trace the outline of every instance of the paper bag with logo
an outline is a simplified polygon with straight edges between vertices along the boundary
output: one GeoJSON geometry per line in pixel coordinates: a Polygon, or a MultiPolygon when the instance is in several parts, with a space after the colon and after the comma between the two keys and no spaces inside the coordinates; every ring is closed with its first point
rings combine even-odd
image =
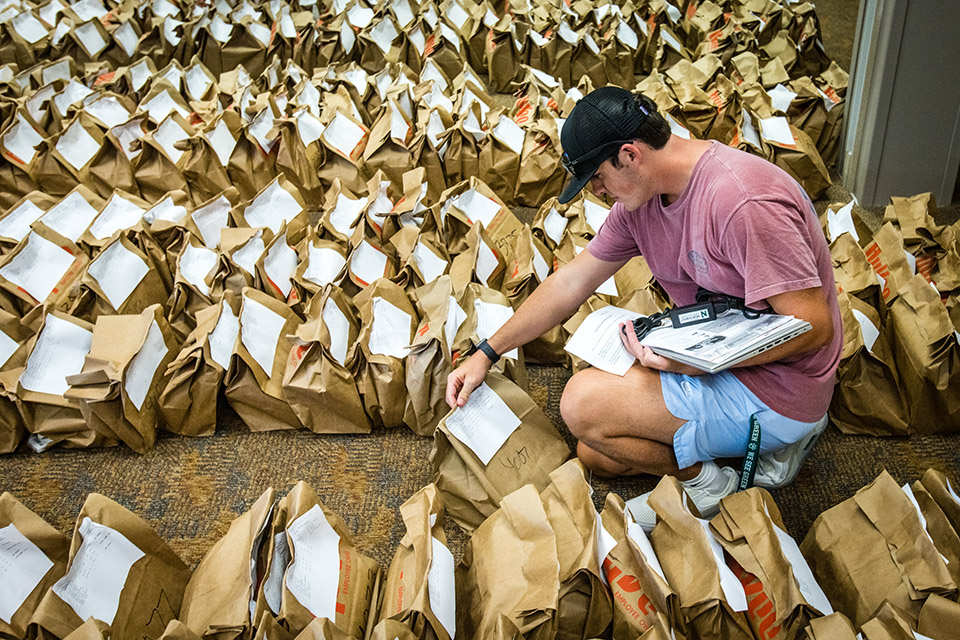
{"type": "Polygon", "coordinates": [[[800,547],[819,583],[837,610],[843,613],[857,626],[863,625],[885,600],[904,610],[914,622],[925,598],[932,593],[955,598],[957,587],[935,546],[924,530],[915,507],[890,475],[885,470],[875,481],[860,490],[851,498],[822,513],[814,522],[800,547]],[[869,567],[869,571],[857,570],[862,567],[869,567]]]}
{"type": "Polygon", "coordinates": [[[873,238],[864,248],[864,252],[869,262],[876,272],[883,280],[882,294],[885,302],[889,305],[911,278],[914,272],[906,258],[906,252],[903,245],[903,238],[891,221],[883,225],[873,238]]]}
{"type": "Polygon", "coordinates": [[[499,507],[473,534],[456,573],[458,612],[457,630],[466,637],[515,637],[496,634],[501,615],[527,639],[543,639],[556,637],[558,622],[556,616],[560,584],[558,570],[557,541],[535,486],[527,484],[503,497],[499,507]]]}
{"type": "Polygon", "coordinates": [[[175,359],[168,365],[167,374],[168,380],[158,400],[162,426],[172,433],[189,436],[202,436],[213,435],[215,431],[219,391],[231,359],[239,330],[239,302],[232,293],[225,293],[220,302],[197,313],[197,326],[186,339],[175,359]]]}
{"type": "Polygon", "coordinates": [[[225,379],[225,398],[251,431],[263,431],[297,429],[304,426],[285,397],[282,385],[284,369],[290,354],[290,346],[287,336],[292,334],[301,320],[289,307],[269,295],[251,288],[245,288],[242,293],[239,320],[240,328],[232,360],[225,379]]]}
{"type": "Polygon", "coordinates": [[[378,279],[354,298],[354,302],[359,313],[360,331],[358,342],[364,356],[365,364],[358,383],[367,413],[378,426],[397,427],[402,425],[407,399],[405,373],[405,360],[413,335],[417,315],[407,296],[399,286],[386,279],[378,279]]]}
{"type": "Polygon", "coordinates": [[[163,317],[160,304],[148,306],[140,315],[107,315],[99,317],[94,327],[90,351],[86,356],[82,372],[67,376],[70,387],[65,396],[79,401],[82,415],[89,426],[106,438],[119,440],[142,455],[150,450],[155,442],[158,419],[157,399],[166,382],[166,369],[179,350],[179,343],[163,317]]]}
{"type": "Polygon", "coordinates": [[[907,282],[891,305],[886,330],[892,345],[897,369],[904,393],[911,429],[917,433],[945,433],[960,430],[960,396],[956,392],[960,379],[960,349],[950,317],[937,292],[921,275],[917,275],[907,282]]]}
{"type": "Polygon", "coordinates": [[[160,638],[168,621],[179,617],[184,589],[190,577],[190,570],[156,533],[140,518],[117,503],[99,494],[93,493],[87,497],[78,516],[72,539],[66,575],[46,592],[31,621],[39,633],[63,638],[90,617],[110,625],[112,637],[160,638]]]}
{"type": "Polygon", "coordinates": [[[84,359],[90,348],[93,325],[56,311],[46,313],[36,336],[27,343],[28,354],[26,367],[18,379],[17,402],[27,430],[33,434],[27,442],[36,450],[42,451],[56,444],[73,447],[114,446],[118,441],[105,437],[88,427],[81,414],[78,401],[64,397],[69,387],[66,376],[82,371],[84,359]],[[58,370],[50,370],[48,362],[59,362],[58,370]]]}
{"type": "Polygon", "coordinates": [[[252,637],[251,604],[255,601],[258,587],[257,581],[262,550],[272,517],[275,498],[275,491],[269,487],[256,501],[247,512],[232,521],[226,534],[214,544],[197,566],[185,588],[182,607],[179,618],[192,632],[203,638],[215,638],[219,640],[233,640],[252,637]]]}
{"type": "Polygon", "coordinates": [[[0,286],[20,300],[19,306],[22,315],[41,304],[64,309],[78,293],[79,280],[89,261],[77,245],[38,221],[15,249],[0,259],[0,286]]]}
{"type": "Polygon", "coordinates": [[[327,285],[321,293],[312,300],[306,316],[310,319],[289,332],[296,335],[286,361],[282,384],[284,397],[305,426],[316,433],[370,433],[371,422],[365,411],[356,380],[363,363],[358,341],[360,329],[356,308],[339,287],[327,285]]]}
{"type": "Polygon", "coordinates": [[[65,573],[70,544],[68,539],[21,503],[11,493],[3,492],[0,497],[0,556],[11,577],[0,597],[0,633],[3,637],[18,638],[26,637],[28,623],[44,594],[65,573]]]}
{"type": "MultiPolygon", "coordinates": [[[[833,269],[838,288],[861,299],[875,309],[881,318],[885,319],[887,309],[883,297],[883,289],[886,285],[885,279],[879,277],[852,233],[843,232],[830,242],[830,249],[833,269]]],[[[827,216],[831,215],[828,209],[827,216]]]]}
{"type": "Polygon", "coordinates": [[[363,555],[356,549],[343,519],[326,511],[312,488],[301,481],[278,503],[270,532],[274,537],[270,566],[263,584],[263,596],[271,607],[279,601],[278,621],[292,634],[298,634],[316,618],[326,618],[342,631],[356,638],[363,638],[371,618],[372,595],[379,586],[381,571],[376,561],[363,555]]]}
{"type": "Polygon", "coordinates": [[[753,488],[743,492],[733,494],[721,501],[719,514],[711,522],[711,527],[728,556],[727,563],[743,586],[748,602],[748,621],[756,637],[765,640],[798,638],[812,618],[832,613],[833,609],[812,574],[795,541],[787,534],[778,509],[771,496],[762,489],[753,488]]]}
{"type": "Polygon", "coordinates": [[[439,640],[450,640],[456,636],[456,610],[453,556],[447,547],[443,526],[443,504],[436,486],[431,483],[416,493],[399,508],[406,530],[384,580],[378,622],[372,633],[387,637],[387,627],[407,629],[410,638],[417,639],[435,638],[439,640]]]}
{"type": "Polygon", "coordinates": [[[545,415],[524,391],[496,372],[491,372],[484,383],[475,390],[465,406],[453,410],[438,424],[430,457],[434,472],[434,480],[443,495],[448,514],[462,527],[471,531],[495,511],[503,496],[526,484],[532,484],[540,491],[550,483],[549,474],[569,457],[569,448],[545,415]]]}
{"type": "Polygon", "coordinates": [[[844,347],[838,372],[838,380],[829,411],[831,422],[845,433],[860,433],[872,435],[908,435],[912,428],[908,418],[908,410],[891,348],[882,330],[883,325],[875,309],[855,296],[840,291],[838,297],[844,329],[844,347]]]}
{"type": "Polygon", "coordinates": [[[636,523],[621,497],[612,492],[607,495],[601,517],[602,528],[612,539],[605,545],[608,550],[603,562],[602,567],[613,598],[613,637],[635,637],[656,627],[660,616],[667,626],[680,630],[685,623],[680,608],[679,598],[665,580],[661,566],[647,535],[636,523]]]}
{"type": "Polygon", "coordinates": [[[560,583],[557,612],[558,638],[584,639],[602,636],[612,622],[612,601],[601,566],[606,551],[614,541],[604,529],[591,499],[592,490],[587,481],[582,464],[577,460],[570,460],[550,474],[551,482],[541,494],[544,509],[557,541],[560,583]]]}
{"type": "Polygon", "coordinates": [[[667,581],[678,594],[682,611],[694,637],[723,639],[740,638],[750,640],[754,637],[746,616],[748,604],[742,585],[725,563],[722,549],[707,521],[698,517],[695,506],[689,500],[679,482],[673,476],[664,476],[649,498],[649,505],[657,513],[657,523],[651,535],[651,542],[663,568],[667,581]]]}

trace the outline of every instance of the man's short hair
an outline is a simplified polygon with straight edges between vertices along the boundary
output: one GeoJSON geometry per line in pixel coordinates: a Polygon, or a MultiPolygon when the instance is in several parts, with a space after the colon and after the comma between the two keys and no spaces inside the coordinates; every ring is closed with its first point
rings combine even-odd
{"type": "Polygon", "coordinates": [[[634,99],[640,107],[644,109],[648,114],[633,134],[634,139],[644,143],[655,149],[660,149],[665,146],[671,135],[671,128],[666,119],[659,113],[656,103],[645,95],[638,92],[634,94],[634,99]]]}

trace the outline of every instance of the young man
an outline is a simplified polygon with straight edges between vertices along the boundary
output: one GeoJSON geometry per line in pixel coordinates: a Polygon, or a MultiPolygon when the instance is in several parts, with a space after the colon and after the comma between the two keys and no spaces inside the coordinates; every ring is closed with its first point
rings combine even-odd
{"type": "MultiPolygon", "coordinates": [[[[755,484],[772,488],[789,484],[824,426],[842,346],[842,328],[828,248],[810,199],[788,174],[767,161],[719,143],[676,137],[649,98],[615,87],[603,87],[587,95],[574,107],[561,132],[565,166],[573,178],[558,200],[566,204],[590,181],[594,193],[609,195],[617,201],[599,233],[573,261],[546,279],[503,327],[448,377],[447,403],[462,406],[501,354],[532,340],[571,315],[606,280],[634,256],[643,255],[656,279],[677,305],[694,304],[697,288],[745,299],[746,305],[808,320],[812,330],[713,376],[657,355],[639,344],[631,326],[621,326],[621,341],[637,362],[623,378],[592,368],[574,374],[563,392],[560,408],[564,421],[579,441],[577,453],[584,465],[603,475],[672,474],[680,480],[703,516],[715,514],[719,500],[737,489],[738,473],[713,462],[715,458],[744,456],[753,414],[761,424],[761,450],[755,484]]],[[[651,528],[656,520],[643,495],[629,502],[638,523],[651,528]]]]}

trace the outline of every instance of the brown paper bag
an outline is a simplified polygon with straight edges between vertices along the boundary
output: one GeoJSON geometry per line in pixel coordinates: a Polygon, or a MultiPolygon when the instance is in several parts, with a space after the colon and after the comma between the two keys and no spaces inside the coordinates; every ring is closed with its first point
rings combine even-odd
{"type": "Polygon", "coordinates": [[[960,532],[960,500],[947,477],[940,471],[933,469],[926,469],[920,481],[924,488],[930,495],[945,515],[955,531],[960,532]]]}
{"type": "Polygon", "coordinates": [[[901,288],[891,306],[886,330],[893,348],[895,362],[903,390],[912,430],[918,433],[945,433],[960,430],[960,396],[956,391],[960,375],[960,349],[950,317],[937,292],[921,275],[916,275],[901,288]]]}
{"type": "Polygon", "coordinates": [[[914,499],[918,506],[925,520],[925,528],[939,553],[947,559],[947,568],[956,583],[960,577],[960,563],[956,562],[960,557],[960,538],[945,514],[929,491],[925,488],[921,481],[917,481],[910,487],[914,499]]]}
{"type": "MultiPolygon", "coordinates": [[[[341,630],[332,623],[326,618],[315,618],[305,627],[301,633],[296,636],[295,640],[357,640],[355,637],[341,630]]],[[[390,636],[391,640],[395,640],[396,636],[390,636]]],[[[400,637],[406,640],[405,636],[401,635],[400,637]]]]}
{"type": "Polygon", "coordinates": [[[592,492],[581,463],[577,460],[570,460],[550,474],[551,482],[541,494],[544,509],[557,540],[560,585],[557,610],[558,638],[570,638],[587,639],[601,636],[611,624],[613,605],[601,566],[603,559],[599,557],[600,540],[604,538],[601,523],[590,496],[592,492]]]}
{"type": "Polygon", "coordinates": [[[69,540],[21,503],[11,493],[5,492],[0,495],[0,534],[4,542],[4,561],[7,566],[19,567],[23,572],[12,575],[23,575],[24,581],[8,584],[3,599],[5,621],[0,618],[0,632],[4,637],[19,638],[26,637],[27,625],[44,594],[65,572],[69,549],[69,540]]]}
{"type": "Polygon", "coordinates": [[[264,293],[250,288],[245,288],[242,293],[239,320],[240,327],[231,364],[225,379],[225,396],[230,404],[251,431],[297,429],[304,426],[286,398],[283,389],[284,370],[291,352],[287,336],[293,333],[300,319],[289,307],[264,293]]]}
{"type": "Polygon", "coordinates": [[[874,615],[877,608],[886,600],[907,612],[911,619],[916,620],[923,601],[931,592],[952,598],[956,592],[956,586],[934,545],[924,531],[913,505],[890,475],[885,470],[874,482],[859,490],[855,496],[822,513],[815,521],[800,547],[820,584],[838,611],[842,612],[858,627],[874,615]],[[871,567],[867,572],[856,571],[856,567],[871,567]]]}
{"type": "Polygon", "coordinates": [[[526,131],[507,115],[495,112],[488,114],[489,134],[484,137],[479,146],[478,159],[478,178],[484,182],[508,205],[516,204],[515,194],[519,180],[519,174],[526,131]]]}
{"type": "Polygon", "coordinates": [[[32,191],[5,209],[0,218],[0,246],[4,255],[15,247],[29,232],[31,224],[57,203],[58,199],[40,191],[32,191]]]}
{"type": "MultiPolygon", "coordinates": [[[[526,484],[532,484],[540,490],[549,484],[549,474],[569,457],[569,448],[536,404],[518,387],[496,373],[491,373],[484,384],[475,391],[466,407],[453,410],[439,423],[430,457],[434,472],[434,481],[443,495],[448,514],[464,529],[473,530],[496,509],[503,496],[526,484]],[[473,420],[491,420],[491,414],[485,408],[488,402],[516,426],[485,462],[472,447],[479,446],[476,441],[464,443],[468,432],[462,430],[473,420]]],[[[491,453],[492,445],[487,441],[481,450],[484,456],[491,453]]]]}
{"type": "Polygon", "coordinates": [[[805,630],[804,640],[856,640],[857,638],[855,629],[847,618],[841,613],[834,613],[827,616],[811,620],[805,630]]]}
{"type": "Polygon", "coordinates": [[[200,637],[182,622],[178,620],[171,620],[158,640],[199,640],[200,637]]]}
{"type": "Polygon", "coordinates": [[[456,634],[456,611],[453,556],[446,547],[446,538],[443,528],[443,503],[435,485],[430,484],[416,493],[399,508],[407,530],[384,578],[381,606],[378,617],[379,621],[373,631],[374,637],[379,633],[384,637],[388,636],[387,628],[407,630],[411,639],[436,638],[440,640],[451,640],[456,634]]]}
{"type": "Polygon", "coordinates": [[[798,638],[811,619],[833,611],[828,600],[816,583],[795,541],[787,534],[778,509],[771,496],[765,490],[754,488],[743,492],[733,494],[721,501],[719,514],[711,520],[711,526],[728,556],[727,563],[743,586],[748,602],[748,622],[756,637],[766,640],[798,638]]]}
{"type": "Polygon", "coordinates": [[[254,287],[257,283],[257,272],[256,265],[265,251],[267,243],[273,241],[273,234],[268,228],[262,227],[255,228],[247,227],[234,228],[226,226],[220,230],[220,239],[215,270],[206,277],[210,287],[208,298],[216,299],[229,292],[239,297],[245,287],[254,287]]]}
{"type": "Polygon", "coordinates": [[[356,308],[339,287],[327,285],[319,296],[312,301],[307,314],[308,321],[296,327],[292,348],[288,351],[282,381],[283,395],[303,424],[315,433],[370,433],[371,422],[364,410],[364,405],[357,387],[356,378],[363,364],[358,340],[360,329],[356,308]]]}
{"type": "Polygon", "coordinates": [[[753,636],[745,614],[747,603],[743,588],[727,567],[707,522],[701,519],[678,481],[671,476],[664,476],[649,498],[649,504],[657,515],[657,523],[651,535],[651,541],[662,566],[668,583],[678,594],[682,611],[695,637],[724,639],[739,638],[750,640],[753,636]]]}
{"type": "Polygon", "coordinates": [[[211,286],[212,278],[216,268],[218,259],[217,253],[205,247],[201,241],[187,233],[184,239],[183,245],[175,260],[176,267],[173,291],[166,305],[168,312],[167,318],[172,328],[184,338],[196,327],[196,314],[213,303],[213,290],[211,286]]]}
{"type": "Polygon", "coordinates": [[[216,638],[220,640],[231,640],[250,637],[252,633],[251,602],[255,599],[258,587],[252,568],[258,562],[272,516],[276,493],[271,487],[261,495],[247,512],[232,521],[226,534],[215,543],[200,562],[186,586],[183,597],[183,605],[179,618],[194,633],[203,638],[216,638]]]}
{"type": "Polygon", "coordinates": [[[158,399],[162,427],[173,433],[188,436],[207,436],[215,433],[219,390],[229,366],[239,331],[239,302],[232,293],[226,292],[219,303],[197,312],[197,326],[186,339],[176,357],[168,366],[166,375],[168,380],[158,399]]]}
{"type": "Polygon", "coordinates": [[[915,623],[908,614],[886,600],[873,618],[862,625],[861,630],[865,640],[913,640],[915,636],[912,629],[915,623]]]}
{"type": "Polygon", "coordinates": [[[280,553],[274,548],[267,581],[276,575],[282,576],[282,595],[278,620],[291,633],[298,634],[316,618],[327,618],[339,629],[356,638],[363,638],[371,619],[371,598],[381,579],[381,572],[377,562],[361,554],[355,547],[343,519],[327,512],[312,489],[301,480],[277,505],[271,531],[274,536],[283,535],[286,542],[286,552],[280,553]],[[309,545],[310,553],[304,553],[300,563],[309,562],[306,567],[298,566],[298,545],[309,545]]]}
{"type": "Polygon", "coordinates": [[[71,544],[67,574],[46,592],[31,621],[41,632],[64,638],[87,618],[92,616],[111,626],[111,637],[160,638],[166,626],[166,622],[179,616],[184,589],[190,577],[190,570],[156,533],[140,518],[117,503],[99,494],[88,495],[78,517],[71,544]],[[84,598],[87,589],[117,597],[116,610],[105,610],[84,598]]]}
{"type": "Polygon", "coordinates": [[[537,491],[533,485],[526,485],[503,497],[500,507],[473,533],[456,575],[458,608],[457,630],[467,637],[515,637],[511,635],[497,635],[498,621],[502,615],[527,639],[554,638],[558,628],[557,613],[559,585],[557,542],[537,491]]]}
{"type": "Polygon", "coordinates": [[[388,280],[381,279],[374,282],[355,297],[354,302],[358,310],[361,326],[358,342],[366,363],[358,382],[363,398],[366,411],[376,425],[388,427],[402,426],[407,399],[405,373],[405,362],[407,349],[411,343],[415,326],[418,319],[413,306],[401,288],[388,280]]]}
{"type": "Polygon", "coordinates": [[[885,301],[890,304],[904,285],[909,281],[913,274],[905,257],[905,250],[903,246],[903,239],[892,223],[885,223],[864,248],[865,255],[879,277],[883,279],[884,284],[882,293],[885,301]]]}
{"type": "Polygon", "coordinates": [[[539,206],[561,191],[566,176],[560,161],[562,149],[560,145],[558,128],[555,119],[541,119],[533,123],[528,130],[524,142],[515,191],[515,199],[518,204],[528,206],[539,206]]]}
{"type": "Polygon", "coordinates": [[[294,245],[301,240],[309,223],[310,208],[293,184],[289,182],[282,176],[278,176],[261,189],[249,202],[236,208],[232,213],[237,220],[238,226],[261,227],[269,228],[274,235],[280,233],[281,228],[285,223],[289,242],[294,245]]]}
{"type": "Polygon", "coordinates": [[[948,638],[955,633],[960,623],[960,604],[935,594],[928,597],[921,611],[916,631],[932,638],[948,638]]]}
{"type": "Polygon", "coordinates": [[[77,245],[40,222],[35,222],[31,231],[14,249],[0,260],[0,286],[23,302],[19,305],[23,314],[40,305],[62,308],[69,306],[71,299],[78,295],[79,281],[89,261],[77,245]]]}
{"type": "Polygon", "coordinates": [[[616,543],[607,553],[602,566],[613,597],[613,637],[634,637],[656,627],[660,618],[671,628],[681,629],[685,623],[680,607],[679,597],[665,581],[658,559],[646,534],[636,523],[621,497],[611,492],[607,496],[601,516],[602,528],[612,539],[608,544],[616,543]]]}
{"type": "Polygon", "coordinates": [[[452,260],[450,267],[451,282],[455,292],[460,296],[469,283],[478,283],[490,289],[499,290],[502,285],[506,266],[502,254],[494,248],[492,241],[479,222],[475,222],[466,236],[466,249],[452,260]]]}
{"type": "Polygon", "coordinates": [[[65,377],[70,386],[64,397],[79,400],[81,413],[90,428],[107,438],[120,440],[142,455],[150,450],[155,442],[158,419],[157,399],[166,383],[166,369],[179,350],[180,345],[163,317],[160,305],[155,303],[138,315],[101,316],[94,326],[91,345],[81,372],[65,377]]]}
{"type": "Polygon", "coordinates": [[[886,318],[887,307],[883,297],[883,287],[887,285],[882,279],[877,277],[877,273],[852,235],[848,233],[842,233],[830,245],[830,249],[833,269],[838,289],[860,298],[874,308],[882,320],[886,318]]]}

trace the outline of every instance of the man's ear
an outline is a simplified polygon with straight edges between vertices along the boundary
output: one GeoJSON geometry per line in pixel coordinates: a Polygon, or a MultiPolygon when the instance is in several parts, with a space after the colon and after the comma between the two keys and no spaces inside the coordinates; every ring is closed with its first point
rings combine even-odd
{"type": "Polygon", "coordinates": [[[619,157],[621,165],[629,164],[642,159],[642,150],[634,141],[621,146],[619,157]]]}

